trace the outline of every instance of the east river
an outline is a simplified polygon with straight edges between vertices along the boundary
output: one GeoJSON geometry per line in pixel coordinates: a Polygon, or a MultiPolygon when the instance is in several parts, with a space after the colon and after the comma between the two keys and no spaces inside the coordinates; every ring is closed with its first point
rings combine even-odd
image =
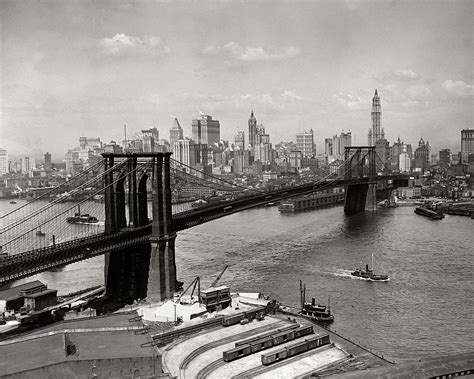
{"type": "MultiPolygon", "coordinates": [[[[176,260],[179,279],[185,281],[185,285],[199,275],[204,288],[212,282],[226,264],[230,266],[219,282],[230,286],[232,291],[265,293],[285,304],[299,306],[299,279],[306,283],[307,300],[314,296],[317,302],[324,304],[330,294],[330,305],[336,321],[329,327],[344,336],[397,362],[437,355],[474,351],[474,258],[474,220],[467,217],[446,215],[443,220],[437,221],[414,214],[413,207],[399,207],[346,217],[341,206],[293,214],[280,214],[276,206],[259,208],[231,215],[179,233],[176,242],[176,260]],[[373,252],[376,272],[388,273],[390,282],[369,282],[351,277],[350,271],[369,263],[373,252]]],[[[47,272],[21,281],[40,279],[63,294],[103,283],[103,256],[70,265],[59,271],[47,272]]],[[[13,207],[6,201],[0,201],[0,215],[5,213],[13,207]]]]}

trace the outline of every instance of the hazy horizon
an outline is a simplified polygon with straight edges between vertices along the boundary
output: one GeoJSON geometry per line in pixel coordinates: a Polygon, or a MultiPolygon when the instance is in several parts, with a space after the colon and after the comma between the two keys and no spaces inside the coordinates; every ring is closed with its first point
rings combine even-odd
{"type": "Polygon", "coordinates": [[[9,155],[42,157],[48,150],[56,161],[61,161],[68,149],[79,146],[79,136],[100,137],[103,142],[122,141],[124,123],[129,137],[146,128],[157,127],[161,138],[168,139],[173,116],[178,118],[186,136],[191,137],[191,121],[203,111],[221,122],[221,138],[232,141],[238,130],[248,131],[247,121],[253,108],[258,122],[264,125],[273,145],[281,141],[295,141],[297,132],[313,128],[318,152],[323,152],[325,138],[351,129],[354,144],[365,146],[370,125],[371,100],[376,87],[382,103],[382,123],[388,140],[392,143],[398,138],[417,147],[419,139],[429,140],[435,153],[444,147],[456,152],[460,150],[460,130],[473,127],[473,1],[276,1],[272,2],[254,1],[66,1],[0,0],[0,19],[2,31],[0,147],[8,150],[9,155]]]}

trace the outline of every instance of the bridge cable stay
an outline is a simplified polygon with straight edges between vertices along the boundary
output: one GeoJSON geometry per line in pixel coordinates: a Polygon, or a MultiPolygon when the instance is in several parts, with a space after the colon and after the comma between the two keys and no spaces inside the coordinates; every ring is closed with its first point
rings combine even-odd
{"type": "Polygon", "coordinates": [[[51,196],[57,194],[58,190],[62,188],[66,189],[70,187],[74,182],[79,181],[91,173],[93,174],[98,172],[104,165],[104,161],[100,159],[100,161],[75,175],[66,182],[52,188],[18,207],[17,207],[3,215],[0,215],[0,219],[6,218],[12,214],[21,210],[26,207],[33,205],[36,203],[41,206],[41,200],[49,200],[51,196]]]}
{"type": "MultiPolygon", "coordinates": [[[[327,181],[328,178],[334,174],[330,173],[329,174],[321,178],[317,181],[311,184],[311,186],[306,193],[311,193],[321,191],[333,185],[333,181],[327,181]],[[321,184],[324,184],[316,189],[312,187],[317,186],[321,184]]],[[[175,216],[184,217],[187,213],[190,217],[194,213],[195,209],[189,209],[189,205],[188,208],[182,211],[172,214],[175,216]]],[[[354,153],[347,160],[342,162],[336,169],[338,170],[345,165],[347,161],[351,159],[356,154],[354,153]]],[[[270,194],[273,192],[263,191],[258,191],[258,195],[265,195],[270,194]]],[[[199,207],[201,211],[207,207],[212,207],[216,205],[210,204],[199,207]]],[[[240,197],[241,200],[255,196],[255,194],[251,193],[248,196],[240,197]]],[[[290,188],[295,188],[293,187],[284,187],[279,190],[280,192],[290,188]]],[[[349,168],[345,171],[348,171],[352,168],[349,168]]],[[[290,195],[285,197],[290,197],[294,195],[290,195]]],[[[232,204],[230,202],[226,204],[232,204]]]]}
{"type": "MultiPolygon", "coordinates": [[[[26,223],[27,231],[18,233],[2,245],[3,251],[7,253],[28,251],[46,247],[52,236],[53,238],[53,245],[56,243],[67,242],[63,239],[70,240],[85,236],[91,235],[90,230],[96,231],[92,234],[100,234],[104,232],[104,224],[99,222],[90,224],[82,224],[78,230],[78,225],[71,225],[61,218],[65,214],[71,214],[70,212],[83,204],[87,205],[88,211],[91,210],[102,216],[104,211],[104,204],[95,202],[91,203],[91,201],[96,195],[104,193],[103,182],[103,172],[96,178],[99,185],[97,189],[81,200],[76,202],[72,205],[57,209],[48,208],[47,211],[54,211],[54,214],[37,214],[38,221],[30,220],[26,223]],[[40,230],[49,238],[40,238],[36,237],[34,232],[40,230]]],[[[150,165],[150,161],[138,165],[131,173],[147,169],[150,165]]],[[[113,186],[122,179],[118,177],[108,186],[113,186]]]]}
{"type": "Polygon", "coordinates": [[[18,231],[24,229],[23,224],[30,229],[32,222],[28,222],[37,216],[44,218],[48,211],[54,212],[50,217],[57,213],[58,207],[64,209],[66,206],[62,204],[77,194],[83,193],[84,190],[99,180],[99,188],[101,187],[102,175],[120,167],[122,163],[99,174],[94,178],[82,183],[71,191],[65,195],[55,199],[45,204],[40,208],[33,211],[22,218],[16,220],[12,223],[1,229],[2,235],[2,241],[5,240],[7,233],[14,228],[16,228],[15,234],[21,233],[18,231]]]}

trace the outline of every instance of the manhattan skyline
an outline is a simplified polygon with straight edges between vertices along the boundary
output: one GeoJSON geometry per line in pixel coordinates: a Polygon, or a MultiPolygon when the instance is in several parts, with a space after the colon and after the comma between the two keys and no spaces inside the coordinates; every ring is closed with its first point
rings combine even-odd
{"type": "Polygon", "coordinates": [[[78,136],[100,136],[105,142],[122,140],[124,123],[131,134],[149,127],[158,127],[161,138],[168,138],[173,116],[178,118],[186,136],[191,136],[191,121],[203,112],[220,121],[222,138],[232,141],[237,131],[246,131],[250,109],[269,132],[272,144],[295,139],[298,132],[314,129],[318,153],[323,150],[324,138],[349,130],[356,136],[355,144],[365,144],[370,121],[371,102],[375,87],[380,95],[382,112],[381,124],[391,144],[399,137],[407,143],[415,144],[422,137],[429,140],[435,152],[443,148],[460,149],[459,131],[472,127],[473,74],[472,31],[472,1],[388,2],[363,1],[275,2],[169,2],[15,1],[1,0],[0,7],[2,37],[0,146],[15,154],[43,155],[48,150],[56,158],[77,144],[78,136]]]}

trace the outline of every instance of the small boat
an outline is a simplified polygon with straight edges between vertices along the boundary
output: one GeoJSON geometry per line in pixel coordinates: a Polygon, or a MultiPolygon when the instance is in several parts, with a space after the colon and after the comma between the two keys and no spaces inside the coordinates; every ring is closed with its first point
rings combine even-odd
{"type": "Polygon", "coordinates": [[[350,273],[352,274],[350,275],[371,281],[388,281],[389,279],[388,275],[384,274],[375,274],[373,270],[374,265],[373,262],[373,253],[372,255],[372,269],[369,269],[368,263],[367,265],[366,263],[365,269],[358,269],[350,273]]]}
{"type": "Polygon", "coordinates": [[[322,323],[333,322],[335,317],[331,314],[330,307],[330,299],[328,296],[328,305],[323,305],[317,304],[314,297],[310,303],[305,301],[306,290],[305,285],[303,286],[300,280],[300,290],[301,306],[301,310],[297,313],[301,316],[310,320],[310,321],[322,323]]]}
{"type": "Polygon", "coordinates": [[[426,207],[421,206],[415,208],[414,212],[420,215],[422,215],[429,218],[438,220],[439,219],[443,219],[445,215],[434,210],[426,208],[426,207]]]}
{"type": "Polygon", "coordinates": [[[39,230],[36,231],[36,236],[38,236],[42,237],[46,235],[46,234],[39,229],[39,230]]]}
{"type": "Polygon", "coordinates": [[[10,200],[10,204],[17,204],[17,202],[12,200],[11,202],[10,200]]]}
{"type": "Polygon", "coordinates": [[[77,224],[81,224],[98,223],[99,220],[95,217],[88,214],[81,214],[80,209],[78,205],[78,210],[73,217],[69,217],[65,220],[69,223],[77,224]]]}

